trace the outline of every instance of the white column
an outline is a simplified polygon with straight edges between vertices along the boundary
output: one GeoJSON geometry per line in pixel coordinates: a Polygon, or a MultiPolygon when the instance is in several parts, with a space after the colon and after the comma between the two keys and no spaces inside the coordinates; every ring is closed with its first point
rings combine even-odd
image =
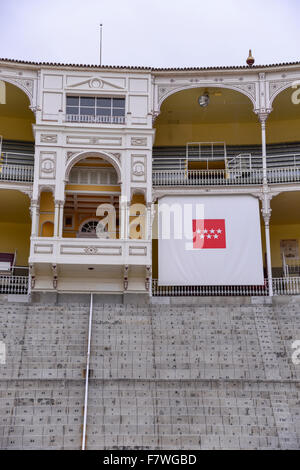
{"type": "Polygon", "coordinates": [[[54,237],[57,237],[59,232],[59,213],[60,201],[55,200],[55,205],[54,222],[54,237]]]}
{"type": "Polygon", "coordinates": [[[266,148],[266,122],[268,115],[268,113],[259,113],[259,118],[261,125],[261,131],[262,151],[262,155],[263,175],[263,184],[267,184],[267,164],[266,157],[267,153],[266,148]]]}
{"type": "Polygon", "coordinates": [[[146,206],[147,206],[147,217],[146,234],[146,239],[151,240],[152,236],[152,202],[148,202],[146,206]]]}
{"type": "Polygon", "coordinates": [[[64,206],[64,201],[60,201],[59,218],[59,235],[58,233],[59,238],[62,238],[63,230],[63,224],[64,206]]]}
{"type": "Polygon", "coordinates": [[[270,222],[271,212],[270,201],[271,197],[265,190],[262,199],[261,197],[262,203],[262,213],[264,221],[265,233],[266,246],[267,266],[268,286],[269,292],[269,296],[273,296],[272,273],[271,255],[270,234],[270,222]]]}
{"type": "Polygon", "coordinates": [[[37,232],[38,216],[39,213],[38,208],[38,201],[34,200],[31,203],[31,211],[32,223],[31,234],[33,237],[37,236],[37,232]]]}

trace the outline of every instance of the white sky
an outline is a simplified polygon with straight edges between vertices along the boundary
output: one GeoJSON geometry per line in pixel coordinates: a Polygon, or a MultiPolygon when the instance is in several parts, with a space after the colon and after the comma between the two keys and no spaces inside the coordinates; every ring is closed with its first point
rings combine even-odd
{"type": "Polygon", "coordinates": [[[294,61],[300,61],[300,0],[96,0],[0,0],[0,57],[14,59],[51,62],[99,64],[99,24],[103,22],[103,65],[128,65],[162,67],[191,67],[233,65],[244,65],[250,47],[257,64],[265,64],[294,61]]]}

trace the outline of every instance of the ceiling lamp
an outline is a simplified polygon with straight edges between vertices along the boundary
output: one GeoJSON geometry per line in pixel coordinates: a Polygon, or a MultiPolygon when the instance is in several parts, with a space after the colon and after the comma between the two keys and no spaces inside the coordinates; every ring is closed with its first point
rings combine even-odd
{"type": "Polygon", "coordinates": [[[203,95],[202,95],[198,98],[198,102],[201,107],[207,107],[209,103],[209,94],[206,90],[203,95]]]}

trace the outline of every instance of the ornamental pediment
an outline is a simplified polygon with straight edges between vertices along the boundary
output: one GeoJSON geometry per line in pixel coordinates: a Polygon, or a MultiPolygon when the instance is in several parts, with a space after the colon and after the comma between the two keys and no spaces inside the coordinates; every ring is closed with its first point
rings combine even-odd
{"type": "Polygon", "coordinates": [[[67,76],[67,88],[70,89],[88,89],[88,90],[92,89],[97,90],[97,89],[104,90],[124,90],[125,86],[125,79],[121,78],[104,78],[96,76],[91,76],[87,78],[75,76],[67,76]]]}

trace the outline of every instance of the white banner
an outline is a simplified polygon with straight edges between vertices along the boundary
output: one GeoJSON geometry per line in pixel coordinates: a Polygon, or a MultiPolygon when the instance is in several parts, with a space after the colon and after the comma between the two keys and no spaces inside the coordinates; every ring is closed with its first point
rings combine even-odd
{"type": "Polygon", "coordinates": [[[165,196],[159,201],[158,285],[260,285],[264,284],[259,206],[258,199],[250,195],[208,196],[165,196]]]}

